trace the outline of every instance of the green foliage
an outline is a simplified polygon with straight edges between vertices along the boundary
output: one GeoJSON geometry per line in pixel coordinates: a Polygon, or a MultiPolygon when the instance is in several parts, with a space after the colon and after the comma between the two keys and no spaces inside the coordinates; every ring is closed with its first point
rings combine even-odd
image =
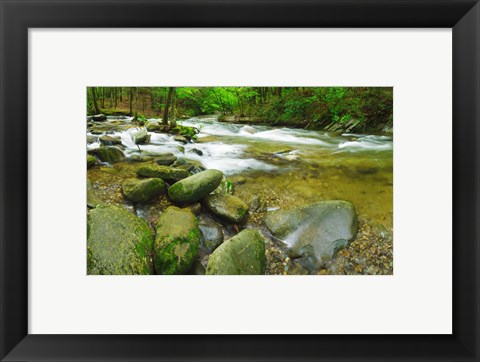
{"type": "MultiPolygon", "coordinates": [[[[249,121],[297,127],[324,128],[331,124],[346,125],[354,123],[359,125],[359,128],[380,128],[381,125],[392,124],[393,104],[393,88],[389,87],[176,87],[170,109],[170,117],[196,116],[206,114],[220,114],[220,121],[233,115],[240,118],[249,117],[249,121]]],[[[111,98],[114,93],[117,101],[118,94],[123,94],[123,107],[120,112],[130,112],[129,96],[133,96],[132,114],[141,114],[136,118],[142,122],[145,118],[161,116],[164,112],[169,87],[138,87],[108,88],[96,87],[97,104],[112,104],[111,98]],[[106,94],[111,97],[100,100],[106,94]]],[[[90,87],[87,91],[87,112],[91,115],[94,111],[93,93],[90,87]]],[[[178,134],[195,137],[195,131],[180,128],[178,134]]],[[[117,114],[119,109],[106,109],[102,106],[101,111],[106,114],[117,114]]]]}
{"type": "Polygon", "coordinates": [[[179,125],[177,123],[177,125],[172,131],[173,133],[184,136],[188,136],[192,138],[192,139],[196,139],[196,135],[197,133],[196,129],[192,127],[179,125]]]}

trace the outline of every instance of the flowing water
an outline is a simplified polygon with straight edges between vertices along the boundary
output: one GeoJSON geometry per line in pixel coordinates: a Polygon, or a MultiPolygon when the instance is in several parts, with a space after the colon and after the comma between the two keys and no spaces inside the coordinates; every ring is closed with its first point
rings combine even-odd
{"type": "MultiPolygon", "coordinates": [[[[376,231],[370,239],[374,239],[378,233],[393,234],[393,135],[336,134],[319,131],[226,123],[219,122],[216,116],[203,116],[177,122],[182,125],[196,127],[199,131],[195,143],[183,144],[174,140],[173,136],[152,132],[149,144],[137,146],[130,135],[137,129],[129,123],[130,119],[108,121],[121,127],[108,135],[120,137],[127,160],[134,155],[152,155],[170,152],[181,158],[200,162],[207,168],[220,169],[235,186],[235,194],[247,202],[258,195],[263,206],[263,212],[252,214],[248,223],[259,226],[264,213],[272,210],[306,205],[317,201],[338,199],[350,201],[356,208],[361,225],[376,231]],[[200,150],[202,155],[195,154],[192,149],[200,150]]],[[[358,263],[363,270],[368,267],[362,259],[360,247],[358,263]]],[[[99,147],[98,141],[88,144],[87,149],[99,147]]],[[[89,177],[95,178],[95,171],[89,171],[89,177]]],[[[391,262],[387,268],[387,273],[391,273],[391,262]]],[[[122,165],[116,165],[118,170],[122,169],[122,165]]],[[[391,249],[391,238],[387,248],[391,249]]]]}

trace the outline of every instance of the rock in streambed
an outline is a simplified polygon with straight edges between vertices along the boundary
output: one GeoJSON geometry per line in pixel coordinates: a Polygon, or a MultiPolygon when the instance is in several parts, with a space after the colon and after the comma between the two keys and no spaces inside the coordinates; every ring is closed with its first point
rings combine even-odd
{"type": "Polygon", "coordinates": [[[157,196],[162,194],[166,192],[166,186],[163,180],[159,178],[151,178],[147,179],[140,180],[136,179],[131,179],[125,180],[122,184],[122,189],[123,193],[126,198],[134,203],[145,203],[151,200],[157,196]]]}
{"type": "Polygon", "coordinates": [[[260,275],[265,273],[265,241],[258,231],[251,229],[246,229],[223,243],[210,255],[206,271],[206,275],[260,275]]]}
{"type": "Polygon", "coordinates": [[[92,275],[126,275],[153,274],[152,254],[153,250],[153,234],[146,222],[124,209],[117,206],[99,206],[88,212],[87,245],[87,274],[92,275]]]}
{"type": "Polygon", "coordinates": [[[350,202],[338,200],[322,201],[303,207],[290,210],[279,210],[267,214],[264,221],[267,228],[273,236],[283,241],[288,248],[288,252],[291,257],[305,257],[313,260],[312,269],[317,268],[332,258],[336,252],[354,238],[357,232],[357,215],[354,207],[350,202]]]}
{"type": "Polygon", "coordinates": [[[166,209],[164,213],[160,216],[156,229],[156,234],[154,250],[154,261],[155,269],[157,274],[185,274],[192,266],[197,257],[200,245],[201,235],[198,225],[198,221],[191,211],[171,206],[166,209]]]}
{"type": "Polygon", "coordinates": [[[220,183],[223,177],[223,172],[214,169],[210,169],[199,173],[179,181],[172,185],[168,190],[168,194],[171,200],[176,203],[181,205],[194,203],[206,196],[216,189],[220,183]]]}

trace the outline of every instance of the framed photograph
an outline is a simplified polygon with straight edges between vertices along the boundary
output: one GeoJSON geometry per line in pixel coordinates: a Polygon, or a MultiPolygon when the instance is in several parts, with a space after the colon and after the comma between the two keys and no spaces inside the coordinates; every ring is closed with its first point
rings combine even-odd
{"type": "Polygon", "coordinates": [[[479,361],[478,279],[478,159],[480,6],[477,1],[258,1],[90,1],[32,2],[0,0],[2,14],[1,47],[1,271],[0,361],[98,360],[256,360],[432,360],[479,361]]]}

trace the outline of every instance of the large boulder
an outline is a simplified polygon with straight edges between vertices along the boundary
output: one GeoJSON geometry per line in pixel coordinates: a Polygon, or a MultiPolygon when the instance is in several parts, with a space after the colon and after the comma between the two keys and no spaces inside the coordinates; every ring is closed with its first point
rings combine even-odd
{"type": "Polygon", "coordinates": [[[290,257],[302,257],[314,259],[313,268],[317,268],[332,258],[339,249],[343,247],[356,236],[357,230],[357,215],[354,207],[350,202],[338,200],[331,201],[323,201],[312,204],[308,206],[290,210],[280,210],[267,214],[264,221],[266,226],[273,236],[283,241],[287,246],[290,257]]]}
{"type": "Polygon", "coordinates": [[[227,194],[213,194],[206,196],[203,200],[203,204],[209,211],[220,219],[227,222],[238,224],[244,221],[248,213],[249,208],[247,204],[237,197],[227,194]]]}
{"type": "Polygon", "coordinates": [[[141,144],[148,143],[150,139],[150,136],[145,129],[141,129],[132,133],[132,139],[134,140],[135,144],[141,144]]]}
{"type": "Polygon", "coordinates": [[[125,160],[125,156],[123,152],[119,148],[114,146],[110,146],[104,147],[103,146],[92,151],[94,152],[94,153],[101,161],[110,163],[111,164],[124,161],[125,160]]]}
{"type": "Polygon", "coordinates": [[[156,231],[154,259],[155,269],[157,274],[184,274],[190,269],[197,257],[200,245],[201,235],[196,217],[188,210],[171,206],[166,209],[159,219],[157,224],[156,231]]]}
{"type": "Polygon", "coordinates": [[[150,274],[154,273],[152,258],[153,248],[153,235],[146,222],[124,209],[117,206],[100,206],[88,212],[87,245],[87,273],[95,275],[127,275],[150,274]]]}
{"type": "Polygon", "coordinates": [[[151,178],[147,179],[140,180],[136,179],[131,179],[125,180],[122,184],[122,189],[123,193],[126,198],[134,203],[145,203],[151,200],[157,196],[162,194],[166,192],[166,186],[163,180],[159,178],[151,178]]]}
{"type": "Polygon", "coordinates": [[[251,229],[245,229],[235,236],[224,242],[210,255],[206,271],[206,275],[260,275],[265,273],[265,241],[258,231],[251,229]]]}
{"type": "Polygon", "coordinates": [[[190,176],[189,172],[185,170],[170,167],[166,166],[162,166],[153,164],[144,165],[139,167],[136,171],[137,175],[141,177],[149,177],[160,178],[168,182],[176,182],[180,180],[184,179],[190,176]]]}
{"type": "Polygon", "coordinates": [[[209,194],[217,188],[223,177],[223,172],[214,169],[210,169],[199,173],[179,181],[174,184],[169,188],[168,193],[169,196],[172,201],[179,204],[191,204],[201,199],[209,194]]]}

